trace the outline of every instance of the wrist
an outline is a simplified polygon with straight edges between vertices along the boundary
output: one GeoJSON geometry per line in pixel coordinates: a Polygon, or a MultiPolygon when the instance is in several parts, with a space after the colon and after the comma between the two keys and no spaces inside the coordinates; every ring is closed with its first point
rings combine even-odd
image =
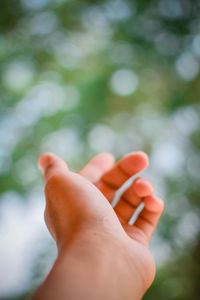
{"type": "MultiPolygon", "coordinates": [[[[74,274],[75,281],[75,285],[79,286],[83,288],[81,294],[89,295],[94,292],[92,299],[124,299],[141,299],[144,293],[144,289],[143,282],[137,268],[133,263],[133,256],[128,254],[126,245],[127,239],[122,240],[108,233],[99,233],[90,230],[87,234],[80,234],[80,237],[76,236],[72,242],[68,244],[68,246],[60,248],[59,254],[54,266],[55,272],[61,272],[61,269],[65,270],[65,274],[74,274]]],[[[68,276],[64,277],[68,280],[68,276]]],[[[69,284],[72,285],[73,281],[69,284]]]]}
{"type": "Polygon", "coordinates": [[[35,300],[75,299],[76,300],[80,299],[85,300],[91,299],[98,300],[119,300],[124,299],[129,300],[137,300],[141,299],[145,291],[143,285],[140,274],[135,266],[131,257],[127,252],[126,239],[122,240],[108,233],[102,233],[91,231],[78,234],[69,242],[67,246],[60,246],[57,258],[48,276],[36,293],[33,298],[35,300]]]}

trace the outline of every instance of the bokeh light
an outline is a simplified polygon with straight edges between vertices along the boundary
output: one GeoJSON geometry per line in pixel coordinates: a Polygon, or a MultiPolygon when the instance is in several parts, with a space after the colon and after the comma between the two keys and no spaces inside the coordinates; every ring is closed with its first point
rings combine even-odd
{"type": "Polygon", "coordinates": [[[117,71],[112,75],[110,85],[113,91],[117,94],[124,96],[131,94],[136,90],[138,83],[138,79],[134,72],[130,70],[122,69],[124,70],[119,70],[117,71]]]}

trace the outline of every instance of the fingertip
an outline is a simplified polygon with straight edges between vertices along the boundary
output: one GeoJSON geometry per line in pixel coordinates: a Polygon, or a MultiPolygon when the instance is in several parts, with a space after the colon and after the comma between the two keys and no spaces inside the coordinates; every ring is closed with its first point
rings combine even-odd
{"type": "Polygon", "coordinates": [[[159,197],[152,195],[145,197],[144,201],[145,205],[146,208],[150,211],[158,213],[162,213],[164,209],[164,201],[159,197]]]}
{"type": "Polygon", "coordinates": [[[148,180],[144,178],[139,178],[134,181],[133,186],[134,190],[139,197],[146,197],[152,194],[154,190],[153,184],[148,180]]]}
{"type": "Polygon", "coordinates": [[[106,152],[104,152],[102,153],[107,160],[113,163],[115,162],[115,159],[112,153],[106,152]]]}
{"type": "Polygon", "coordinates": [[[108,165],[111,166],[114,164],[115,160],[114,156],[111,153],[107,152],[103,152],[98,154],[90,160],[93,162],[98,163],[104,164],[102,165],[106,166],[108,165]]]}
{"type": "Polygon", "coordinates": [[[139,152],[132,152],[126,155],[120,160],[120,164],[121,168],[127,171],[127,173],[135,173],[139,172],[147,167],[149,163],[149,161],[148,157],[146,153],[142,151],[137,151],[139,152]]]}
{"type": "Polygon", "coordinates": [[[135,153],[137,154],[139,159],[140,159],[144,166],[145,169],[149,164],[149,159],[148,155],[144,152],[143,151],[139,151],[135,153]]]}
{"type": "Polygon", "coordinates": [[[62,173],[68,171],[68,167],[64,160],[57,156],[57,155],[47,152],[49,153],[43,153],[45,154],[41,155],[38,161],[39,165],[39,167],[44,178],[44,179],[46,183],[48,179],[56,173],[62,173]]]}
{"type": "Polygon", "coordinates": [[[52,154],[50,153],[45,153],[41,155],[38,160],[38,166],[41,171],[44,172],[44,171],[51,161],[52,159],[52,154]]]}

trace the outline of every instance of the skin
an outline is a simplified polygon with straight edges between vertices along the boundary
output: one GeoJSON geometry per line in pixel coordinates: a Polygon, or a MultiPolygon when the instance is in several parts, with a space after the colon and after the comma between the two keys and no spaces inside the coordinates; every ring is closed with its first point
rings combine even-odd
{"type": "Polygon", "coordinates": [[[126,299],[136,300],[141,298],[152,283],[155,275],[155,262],[148,248],[148,244],[165,206],[162,200],[153,195],[153,185],[147,179],[139,177],[133,183],[124,193],[114,210],[110,204],[117,189],[128,179],[148,166],[148,156],[143,152],[135,152],[125,156],[115,164],[112,154],[102,153],[92,158],[86,166],[78,173],[71,172],[63,160],[51,153],[43,154],[39,160],[39,165],[45,180],[45,193],[46,201],[45,218],[46,224],[57,245],[58,256],[48,276],[31,298],[35,300],[55,300],[59,299],[77,300],[81,299],[86,300],[90,299],[94,300],[107,299],[111,300],[126,299]],[[141,201],[144,201],[145,206],[134,226],[129,226],[128,222],[134,211],[141,201]]]}

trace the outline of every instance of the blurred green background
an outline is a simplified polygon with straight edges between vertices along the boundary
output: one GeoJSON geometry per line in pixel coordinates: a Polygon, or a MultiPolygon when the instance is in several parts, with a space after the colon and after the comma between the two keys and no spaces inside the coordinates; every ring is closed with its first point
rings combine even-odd
{"type": "Polygon", "coordinates": [[[141,150],[146,151],[150,157],[150,167],[147,174],[155,184],[157,194],[165,199],[166,209],[151,243],[151,248],[157,264],[157,277],[144,299],[152,300],[161,299],[172,300],[200,299],[200,142],[200,76],[199,72],[200,56],[200,2],[196,0],[153,0],[149,1],[113,0],[108,1],[64,0],[0,0],[0,194],[0,277],[0,299],[24,299],[47,273],[56,255],[55,246],[43,223],[44,197],[42,180],[36,165],[37,158],[43,151],[52,151],[63,157],[73,170],[77,171],[95,154],[102,151],[112,152],[117,160],[127,152],[141,150]]]}

